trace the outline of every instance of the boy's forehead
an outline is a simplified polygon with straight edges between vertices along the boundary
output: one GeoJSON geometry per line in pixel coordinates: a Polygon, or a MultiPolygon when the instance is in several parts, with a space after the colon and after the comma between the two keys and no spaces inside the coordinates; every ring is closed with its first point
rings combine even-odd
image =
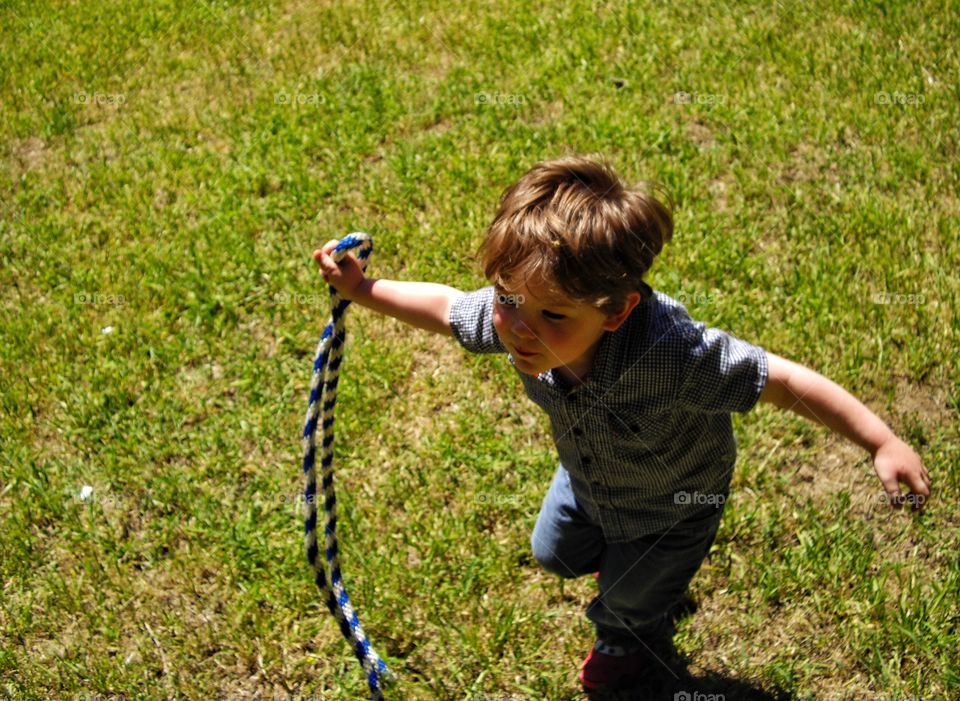
{"type": "Polygon", "coordinates": [[[546,281],[534,279],[522,280],[504,280],[500,279],[498,284],[506,292],[510,294],[522,295],[530,298],[541,306],[555,308],[577,308],[581,303],[568,297],[555,283],[551,284],[546,281]]]}

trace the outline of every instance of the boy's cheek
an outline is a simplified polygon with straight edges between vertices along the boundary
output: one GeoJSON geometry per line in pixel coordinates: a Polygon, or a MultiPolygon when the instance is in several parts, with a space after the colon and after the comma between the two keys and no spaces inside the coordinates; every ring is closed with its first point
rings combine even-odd
{"type": "Polygon", "coordinates": [[[493,324],[498,335],[503,338],[506,325],[506,321],[502,312],[496,305],[493,311],[493,324]]]}

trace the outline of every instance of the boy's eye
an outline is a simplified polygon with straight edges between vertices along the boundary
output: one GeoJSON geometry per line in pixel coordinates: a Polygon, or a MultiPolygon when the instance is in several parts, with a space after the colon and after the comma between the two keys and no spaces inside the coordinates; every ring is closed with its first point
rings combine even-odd
{"type": "Polygon", "coordinates": [[[562,314],[545,310],[541,313],[547,318],[551,320],[562,320],[567,317],[563,314],[562,314]]]}

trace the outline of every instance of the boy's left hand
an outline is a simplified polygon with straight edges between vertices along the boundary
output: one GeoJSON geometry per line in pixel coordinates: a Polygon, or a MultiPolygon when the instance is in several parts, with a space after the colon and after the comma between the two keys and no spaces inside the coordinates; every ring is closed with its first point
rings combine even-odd
{"type": "Polygon", "coordinates": [[[918,455],[908,444],[896,437],[890,437],[873,455],[874,468],[887,493],[888,502],[895,508],[899,508],[905,503],[910,503],[915,511],[923,508],[930,494],[931,480],[918,455]],[[900,482],[909,485],[911,493],[904,496],[900,490],[900,482]]]}

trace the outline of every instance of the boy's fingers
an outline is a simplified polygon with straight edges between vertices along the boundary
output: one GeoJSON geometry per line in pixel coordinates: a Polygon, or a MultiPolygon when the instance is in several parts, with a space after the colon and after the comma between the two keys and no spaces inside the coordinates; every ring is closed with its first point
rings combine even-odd
{"type": "Polygon", "coordinates": [[[339,244],[339,240],[335,239],[330,239],[322,248],[323,252],[328,254],[332,252],[334,248],[339,244]]]}
{"type": "Polygon", "coordinates": [[[900,509],[905,501],[900,488],[899,481],[895,475],[880,479],[887,496],[887,500],[891,507],[895,509],[900,509]]]}
{"type": "Polygon", "coordinates": [[[895,480],[884,481],[883,485],[888,497],[888,501],[893,508],[900,509],[905,504],[910,504],[913,511],[921,510],[925,505],[930,495],[930,489],[923,475],[919,473],[909,473],[901,477],[902,481],[911,489],[907,495],[902,494],[899,483],[895,480]]]}
{"type": "Polygon", "coordinates": [[[325,281],[329,281],[330,275],[337,270],[337,267],[333,260],[326,254],[322,251],[316,251],[314,257],[320,269],[321,275],[325,281]]]}
{"type": "Polygon", "coordinates": [[[323,263],[323,257],[330,254],[339,242],[338,240],[332,239],[323,245],[321,248],[314,251],[313,256],[314,260],[319,263],[323,263]]]}
{"type": "Polygon", "coordinates": [[[923,508],[930,494],[929,486],[924,479],[923,475],[915,474],[911,474],[906,480],[912,491],[908,499],[912,504],[913,510],[919,510],[923,508]]]}

